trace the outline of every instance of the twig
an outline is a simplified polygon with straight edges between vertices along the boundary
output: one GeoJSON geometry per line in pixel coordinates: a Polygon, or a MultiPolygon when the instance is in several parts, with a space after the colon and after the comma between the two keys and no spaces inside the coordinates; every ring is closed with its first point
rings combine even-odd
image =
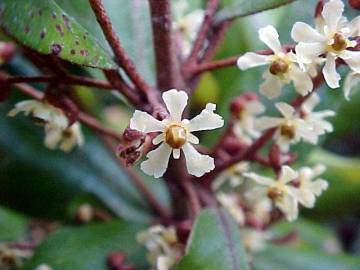
{"type": "Polygon", "coordinates": [[[152,28],[154,39],[154,46],[156,62],[157,78],[157,85],[160,90],[165,91],[175,87],[176,88],[179,83],[177,81],[179,76],[179,72],[177,70],[177,66],[174,48],[172,33],[171,8],[171,4],[169,0],[164,0],[160,1],[156,0],[149,0],[151,15],[152,28]]]}
{"type": "Polygon", "coordinates": [[[204,46],[208,33],[211,28],[213,21],[213,19],[219,4],[219,0],[209,0],[206,8],[205,15],[203,22],[200,28],[192,50],[190,54],[190,55],[186,61],[186,66],[188,65],[190,66],[197,63],[199,55],[204,46]]]}
{"type": "Polygon", "coordinates": [[[9,77],[6,81],[6,83],[12,84],[17,83],[47,83],[52,82],[58,80],[59,84],[70,85],[79,85],[99,88],[103,89],[107,89],[109,90],[114,88],[109,82],[102,80],[85,77],[82,77],[74,75],[69,75],[60,79],[56,76],[38,76],[34,77],[18,76],[9,77]]]}
{"type": "Polygon", "coordinates": [[[199,212],[200,212],[201,208],[199,197],[194,186],[193,182],[187,178],[180,182],[183,187],[185,192],[188,197],[191,209],[194,217],[196,217],[199,212]]]}
{"type": "Polygon", "coordinates": [[[111,21],[106,12],[101,0],[89,0],[90,4],[107,40],[109,43],[114,53],[119,64],[124,70],[136,87],[144,93],[148,92],[150,88],[137,71],[135,66],[127,55],[122,47],[120,40],[116,34],[113,28],[111,21]]]}

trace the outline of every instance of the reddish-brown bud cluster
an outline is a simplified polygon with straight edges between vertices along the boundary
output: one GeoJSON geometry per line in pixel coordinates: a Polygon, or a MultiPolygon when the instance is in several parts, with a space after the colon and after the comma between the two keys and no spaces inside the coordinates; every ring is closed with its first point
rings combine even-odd
{"type": "Polygon", "coordinates": [[[131,129],[132,128],[126,128],[123,134],[123,143],[118,146],[116,151],[119,157],[123,159],[125,162],[127,166],[132,165],[137,161],[139,160],[142,154],[142,147],[144,143],[146,138],[145,134],[139,131],[131,129]]]}
{"type": "Polygon", "coordinates": [[[107,255],[107,265],[110,270],[135,270],[135,268],[133,266],[125,264],[126,259],[127,255],[121,252],[114,252],[107,255]]]}
{"type": "Polygon", "coordinates": [[[258,96],[255,94],[257,93],[249,92],[244,94],[243,95],[234,97],[230,104],[230,111],[235,118],[239,118],[241,116],[241,112],[243,111],[245,106],[248,101],[251,101],[258,100],[258,96]]]}
{"type": "Polygon", "coordinates": [[[355,9],[360,9],[360,0],[350,0],[348,1],[350,6],[355,9]]]}

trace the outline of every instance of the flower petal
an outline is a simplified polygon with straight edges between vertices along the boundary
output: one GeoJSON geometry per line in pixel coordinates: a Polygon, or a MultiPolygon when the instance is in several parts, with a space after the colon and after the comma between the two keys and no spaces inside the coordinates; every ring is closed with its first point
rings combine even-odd
{"type": "Polygon", "coordinates": [[[297,66],[293,65],[291,70],[290,72],[290,76],[294,84],[296,91],[303,96],[307,95],[309,93],[313,90],[313,83],[311,78],[309,74],[303,71],[299,68],[297,66]]]}
{"type": "Polygon", "coordinates": [[[320,97],[315,93],[313,93],[310,97],[306,99],[304,103],[303,103],[301,107],[304,112],[307,113],[311,113],[314,109],[320,102],[320,97]]]}
{"type": "Polygon", "coordinates": [[[263,42],[276,54],[282,52],[282,49],[281,44],[279,40],[279,35],[276,29],[271,25],[266,26],[266,27],[259,29],[259,39],[263,42]]]}
{"type": "Polygon", "coordinates": [[[238,58],[237,63],[238,67],[242,70],[244,70],[255,67],[268,64],[269,62],[269,56],[257,54],[252,52],[249,52],[238,58]]]}
{"type": "Polygon", "coordinates": [[[290,182],[292,181],[300,175],[290,167],[285,165],[286,166],[282,166],[281,171],[281,173],[279,181],[285,184],[290,182]]]}
{"type": "Polygon", "coordinates": [[[360,16],[358,16],[352,20],[348,25],[348,26],[350,30],[350,36],[352,37],[359,36],[360,34],[360,16]]]}
{"type": "Polygon", "coordinates": [[[136,130],[146,133],[153,132],[163,131],[165,127],[164,123],[156,119],[149,114],[148,113],[137,110],[136,110],[133,115],[130,121],[130,128],[136,130]]]}
{"type": "Polygon", "coordinates": [[[260,89],[260,93],[266,96],[267,98],[272,99],[277,97],[280,96],[282,87],[283,87],[284,83],[276,76],[266,73],[264,75],[265,81],[261,84],[260,89]]]}
{"type": "Polygon", "coordinates": [[[295,197],[291,195],[287,195],[289,196],[285,196],[283,200],[278,202],[276,202],[276,206],[284,213],[288,221],[294,221],[298,216],[298,205],[297,201],[295,197]]]}
{"type": "Polygon", "coordinates": [[[165,135],[166,134],[162,133],[160,134],[153,139],[152,142],[154,145],[158,145],[159,144],[165,140],[165,135]]]}
{"type": "Polygon", "coordinates": [[[162,143],[159,147],[154,150],[150,151],[147,155],[148,159],[141,163],[141,169],[147,174],[156,178],[158,178],[162,176],[166,171],[168,166],[169,159],[172,152],[172,148],[165,143],[162,143]]]}
{"type": "Polygon", "coordinates": [[[187,139],[190,143],[195,144],[199,144],[199,140],[196,136],[191,133],[190,133],[187,135],[187,139]]]}
{"type": "Polygon", "coordinates": [[[179,159],[180,157],[181,152],[180,149],[173,149],[173,153],[172,151],[173,155],[174,160],[175,159],[179,159]]]}
{"type": "Polygon", "coordinates": [[[260,119],[255,120],[255,128],[261,131],[264,130],[275,127],[279,126],[284,120],[282,119],[284,118],[280,118],[272,117],[265,116],[263,117],[258,118],[260,119]]]}
{"type": "Polygon", "coordinates": [[[338,84],[341,79],[340,75],[337,73],[336,66],[336,57],[328,53],[326,63],[323,69],[323,74],[326,81],[329,87],[333,88],[337,88],[341,85],[338,84]]]}
{"type": "Polygon", "coordinates": [[[215,104],[210,103],[208,104],[207,104],[205,109],[203,109],[201,113],[190,120],[189,124],[187,126],[190,132],[195,131],[206,130],[210,130],[222,127],[224,125],[224,121],[222,117],[214,112],[216,108],[215,104]]]}
{"type": "Polygon", "coordinates": [[[305,23],[301,22],[298,22],[294,24],[294,25],[291,32],[291,36],[294,41],[299,42],[311,43],[314,42],[320,42],[324,41],[324,36],[322,35],[315,29],[309,25],[305,23]]]}
{"type": "Polygon", "coordinates": [[[284,118],[289,119],[291,119],[293,116],[295,112],[295,109],[290,105],[286,103],[282,102],[279,102],[275,104],[276,107],[284,117],[284,118]]]}
{"type": "Polygon", "coordinates": [[[325,4],[323,8],[322,15],[324,19],[326,24],[331,32],[336,31],[337,31],[338,26],[343,14],[344,10],[344,5],[342,1],[340,0],[331,0],[325,4]]]}
{"type": "Polygon", "coordinates": [[[360,73],[360,51],[353,51],[345,50],[340,56],[349,66],[352,70],[358,73],[360,73]]]}
{"type": "Polygon", "coordinates": [[[187,104],[188,99],[188,95],[183,91],[179,91],[175,89],[171,89],[171,90],[164,92],[162,96],[163,99],[169,112],[171,120],[176,122],[180,122],[182,118],[182,114],[187,104]]]}
{"type": "Polygon", "coordinates": [[[360,83],[360,74],[354,72],[350,72],[347,76],[345,80],[344,87],[344,94],[346,99],[348,100],[350,99],[350,95],[352,88],[356,86],[356,85],[360,83]]]}
{"type": "Polygon", "coordinates": [[[308,43],[300,42],[295,48],[297,59],[300,65],[303,64],[310,64],[317,61],[318,56],[324,53],[325,52],[325,48],[323,44],[318,42],[308,43]]]}
{"type": "Polygon", "coordinates": [[[244,173],[243,175],[248,178],[252,179],[253,180],[259,184],[268,186],[272,186],[275,182],[272,178],[261,176],[255,173],[244,173]]]}
{"type": "Polygon", "coordinates": [[[199,177],[211,171],[215,168],[214,159],[211,157],[207,155],[203,155],[196,151],[196,150],[190,143],[186,143],[182,148],[183,151],[185,156],[187,169],[190,174],[199,177]]]}

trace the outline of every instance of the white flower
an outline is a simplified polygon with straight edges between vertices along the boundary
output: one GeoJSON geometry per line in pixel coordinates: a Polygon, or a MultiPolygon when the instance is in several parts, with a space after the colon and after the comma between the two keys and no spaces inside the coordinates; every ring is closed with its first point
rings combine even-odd
{"type": "Polygon", "coordinates": [[[316,178],[323,173],[327,169],[322,165],[318,165],[312,168],[308,167],[304,167],[299,170],[299,177],[293,182],[296,183],[295,187],[291,187],[292,191],[296,196],[299,202],[304,206],[308,208],[313,208],[315,204],[316,196],[320,196],[322,192],[328,188],[328,184],[325,180],[316,178]]]}
{"type": "Polygon", "coordinates": [[[276,128],[276,132],[274,136],[275,139],[280,148],[284,152],[288,152],[290,144],[296,144],[302,139],[309,143],[316,144],[318,135],[306,121],[300,118],[300,117],[294,108],[286,103],[281,102],[275,104],[275,105],[282,115],[284,117],[270,117],[266,116],[262,117],[257,120],[256,125],[259,130],[265,130],[271,128],[276,128]]]}
{"type": "Polygon", "coordinates": [[[43,102],[35,100],[25,100],[27,101],[22,101],[16,104],[14,109],[13,109],[7,114],[12,117],[13,117],[22,111],[26,116],[30,115],[37,120],[42,122],[46,124],[50,123],[59,127],[60,128],[65,129],[68,124],[68,120],[62,111],[49,103],[45,101],[43,102]]]}
{"type": "Polygon", "coordinates": [[[264,105],[260,102],[256,100],[252,100],[245,103],[244,108],[240,112],[234,125],[233,130],[236,136],[240,138],[249,144],[251,143],[253,138],[259,137],[260,133],[255,127],[255,120],[257,116],[265,111],[264,105]]]}
{"type": "Polygon", "coordinates": [[[235,194],[228,194],[221,192],[216,195],[216,196],[221,206],[223,206],[230,214],[239,225],[243,225],[245,221],[245,215],[240,203],[238,196],[234,193],[235,194]]]}
{"type": "Polygon", "coordinates": [[[172,152],[174,159],[179,159],[182,150],[185,156],[187,169],[190,174],[199,177],[215,168],[214,161],[210,156],[200,154],[191,144],[199,144],[199,139],[190,132],[205,130],[211,130],[223,126],[224,122],[220,115],[213,113],[217,106],[211,103],[207,104],[205,109],[198,115],[190,120],[182,119],[182,114],[187,104],[188,97],[185,92],[173,89],[163,93],[163,99],[170,114],[170,118],[160,121],[145,112],[136,110],[133,115],[130,122],[130,128],[146,133],[155,132],[162,132],[153,141],[154,145],[161,144],[155,150],[151,151],[146,155],[148,159],[141,164],[141,168],[146,174],[154,176],[156,178],[161,177],[167,169],[169,160],[172,152]]]}
{"type": "Polygon", "coordinates": [[[243,173],[249,170],[249,164],[246,162],[240,162],[232,166],[227,169],[222,173],[221,173],[219,177],[215,179],[215,180],[212,184],[212,188],[213,190],[217,190],[227,182],[225,181],[229,181],[229,183],[232,188],[237,187],[242,184],[243,180],[242,177],[243,173]]]}
{"type": "Polygon", "coordinates": [[[84,140],[81,130],[80,124],[77,122],[71,126],[65,129],[60,128],[54,125],[45,125],[45,131],[46,135],[45,140],[45,145],[50,149],[54,149],[58,148],[65,152],[69,152],[77,145],[81,146],[83,144],[84,140]]]}
{"type": "Polygon", "coordinates": [[[259,198],[267,196],[272,200],[275,204],[285,215],[288,220],[292,221],[296,219],[298,215],[298,201],[295,193],[294,194],[290,184],[299,176],[298,173],[293,170],[287,166],[282,166],[281,173],[278,179],[274,179],[267,177],[261,176],[254,173],[246,173],[245,175],[259,184],[266,187],[255,187],[253,191],[250,192],[253,194],[257,194],[259,198]]]}
{"type": "Polygon", "coordinates": [[[195,41],[196,37],[201,25],[204,18],[204,14],[205,14],[204,10],[198,9],[188,12],[189,8],[186,1],[177,1],[174,5],[174,18],[173,25],[174,31],[178,33],[181,39],[180,46],[183,56],[189,55],[191,51],[193,42],[195,41]]]}
{"type": "Polygon", "coordinates": [[[267,241],[270,240],[271,236],[270,232],[252,229],[247,229],[247,228],[241,230],[243,237],[244,245],[247,250],[251,252],[259,252],[265,249],[267,244],[267,241]]]}
{"type": "Polygon", "coordinates": [[[312,91],[313,85],[311,78],[308,74],[300,69],[297,64],[297,59],[294,53],[290,52],[284,52],[281,46],[278,33],[273,26],[267,26],[259,30],[259,39],[266,44],[274,53],[273,55],[262,55],[250,52],[240,57],[237,63],[239,68],[243,70],[254,67],[264,65],[269,65],[269,69],[263,75],[265,81],[260,88],[260,92],[269,98],[273,98],[277,97],[281,94],[281,90],[283,86],[292,82],[293,82],[297,92],[302,95],[305,95],[312,91]]]}
{"type": "Polygon", "coordinates": [[[159,225],[151,227],[146,231],[142,232],[137,235],[137,239],[139,243],[145,246],[149,252],[147,256],[149,263],[157,270],[170,270],[177,262],[181,258],[182,253],[177,237],[174,227],[166,228],[160,225],[159,225]]]}
{"type": "Polygon", "coordinates": [[[360,17],[355,18],[352,22],[347,22],[342,15],[344,11],[344,5],[342,1],[338,0],[331,0],[325,4],[322,13],[323,23],[317,26],[317,30],[307,24],[298,21],[293,27],[291,35],[294,40],[299,43],[296,47],[296,54],[299,62],[305,64],[310,64],[318,58],[319,56],[326,55],[326,62],[323,71],[324,76],[327,83],[331,88],[335,88],[339,87],[340,76],[336,70],[336,60],[340,58],[345,61],[352,70],[357,73],[360,73],[360,52],[347,50],[357,45],[356,41],[350,40],[359,32],[359,27],[360,17]]]}
{"type": "Polygon", "coordinates": [[[14,109],[13,109],[7,114],[12,117],[23,111],[26,116],[30,115],[37,121],[44,124],[45,132],[45,138],[44,142],[45,146],[52,150],[58,147],[64,152],[68,152],[73,149],[77,145],[82,145],[84,140],[81,130],[80,124],[77,122],[72,125],[68,128],[68,120],[63,111],[56,107],[45,101],[44,102],[33,100],[26,100],[16,104],[14,109]]]}
{"type": "Polygon", "coordinates": [[[350,99],[350,95],[351,91],[355,86],[359,84],[360,80],[360,73],[352,72],[350,72],[347,76],[345,80],[344,86],[343,88],[345,97],[348,101],[350,99]]]}

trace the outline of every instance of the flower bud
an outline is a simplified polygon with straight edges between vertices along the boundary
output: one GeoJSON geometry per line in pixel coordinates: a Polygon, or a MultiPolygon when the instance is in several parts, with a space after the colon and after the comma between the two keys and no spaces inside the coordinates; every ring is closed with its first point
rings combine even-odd
{"type": "Polygon", "coordinates": [[[13,43],[9,42],[0,42],[0,64],[8,62],[15,54],[16,52],[16,48],[13,43]]]}
{"type": "Polygon", "coordinates": [[[355,9],[360,9],[360,0],[350,0],[348,1],[350,6],[355,9]]]}
{"type": "Polygon", "coordinates": [[[323,10],[324,4],[325,6],[324,0],[319,0],[318,4],[317,5],[315,10],[315,14],[314,17],[316,18],[320,16],[321,16],[321,14],[323,10]]]}
{"type": "Polygon", "coordinates": [[[130,142],[138,140],[142,140],[145,136],[145,134],[143,132],[135,130],[130,128],[126,128],[123,134],[123,139],[126,141],[130,142]]]}
{"type": "Polygon", "coordinates": [[[93,220],[94,216],[94,209],[91,205],[87,204],[82,204],[78,209],[75,217],[76,221],[83,224],[88,223],[93,220]]]}
{"type": "Polygon", "coordinates": [[[256,93],[252,92],[248,92],[243,95],[246,100],[250,101],[254,101],[258,100],[258,95],[256,93]]]}
{"type": "Polygon", "coordinates": [[[109,253],[107,257],[107,264],[109,268],[110,269],[115,270],[122,269],[122,267],[125,261],[126,257],[126,256],[124,253],[120,252],[112,252],[114,253],[109,253]]]}
{"type": "Polygon", "coordinates": [[[243,96],[236,96],[238,97],[234,97],[230,104],[230,110],[232,114],[236,119],[240,115],[243,110],[245,106],[246,101],[245,101],[243,96]]]}

